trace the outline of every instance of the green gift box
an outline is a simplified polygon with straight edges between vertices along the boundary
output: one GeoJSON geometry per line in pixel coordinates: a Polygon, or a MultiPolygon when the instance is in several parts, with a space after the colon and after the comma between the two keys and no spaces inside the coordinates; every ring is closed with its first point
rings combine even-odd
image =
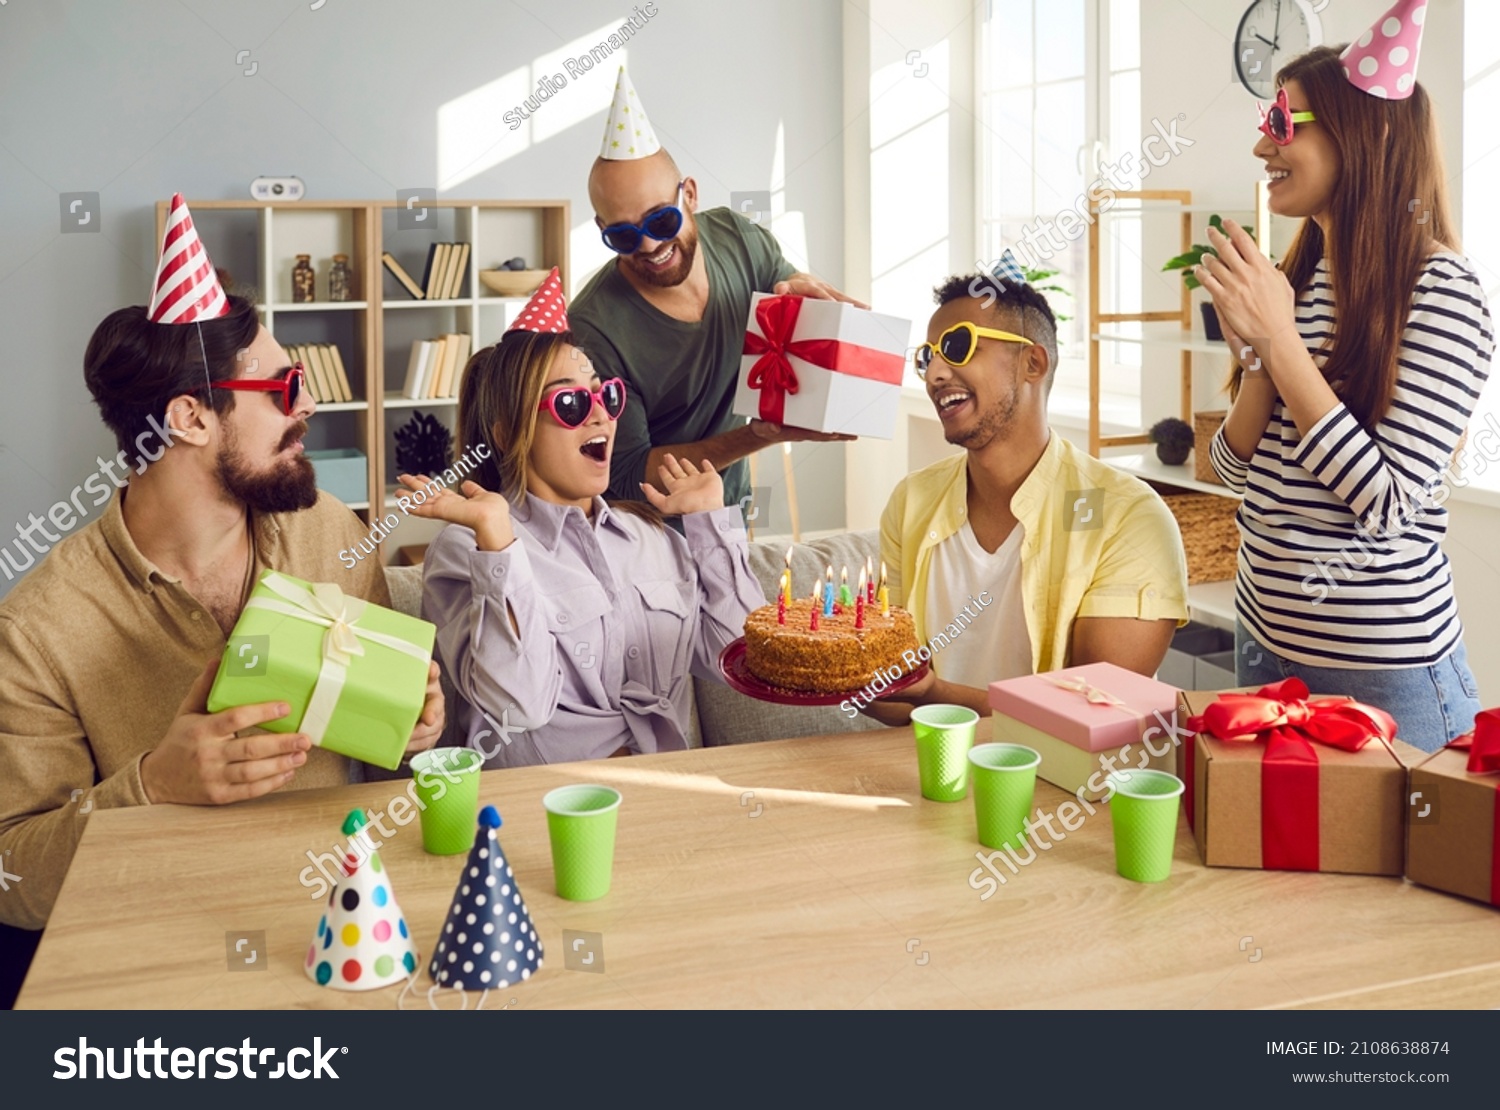
{"type": "Polygon", "coordinates": [[[230,637],[207,703],[210,712],[264,702],[283,701],[291,707],[288,716],[262,725],[269,732],[306,732],[321,747],[387,769],[397,768],[424,705],[436,629],[433,624],[344,594],[336,584],[309,583],[273,570],[264,571],[230,637]]]}

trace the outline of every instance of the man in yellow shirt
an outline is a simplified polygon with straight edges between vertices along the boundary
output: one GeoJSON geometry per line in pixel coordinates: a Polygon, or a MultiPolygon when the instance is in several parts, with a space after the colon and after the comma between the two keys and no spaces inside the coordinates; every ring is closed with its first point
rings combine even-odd
{"type": "Polygon", "coordinates": [[[987,274],[951,278],[934,292],[938,305],[916,363],[949,441],[966,452],[918,471],[898,484],[882,517],[881,543],[891,601],[912,611],[923,657],[933,668],[921,682],[867,710],[888,723],[904,723],[915,704],[957,703],[988,714],[988,682],[1105,660],[1144,674],[1155,674],[1176,627],[1186,620],[1187,565],[1176,521],[1159,496],[1143,483],[1086,454],[1049,429],[1045,408],[1057,361],[1055,319],[1046,299],[1011,270],[1002,278],[987,274]]]}

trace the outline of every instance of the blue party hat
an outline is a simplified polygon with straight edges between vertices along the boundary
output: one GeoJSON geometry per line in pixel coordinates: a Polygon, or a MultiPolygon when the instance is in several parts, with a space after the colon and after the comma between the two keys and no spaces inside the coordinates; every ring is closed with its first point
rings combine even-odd
{"type": "Polygon", "coordinates": [[[477,817],[480,828],[459,882],[445,926],[437,942],[428,972],[439,986],[467,990],[501,989],[528,978],[542,967],[543,948],[497,836],[501,819],[494,806],[486,806],[477,817]]]}
{"type": "Polygon", "coordinates": [[[1011,249],[1006,248],[991,270],[992,275],[1004,281],[1019,284],[1027,284],[1027,280],[1011,249]]]}

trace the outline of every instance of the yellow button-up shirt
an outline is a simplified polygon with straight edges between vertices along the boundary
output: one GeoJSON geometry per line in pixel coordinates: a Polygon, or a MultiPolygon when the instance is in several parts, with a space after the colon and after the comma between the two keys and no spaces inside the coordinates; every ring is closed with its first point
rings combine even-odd
{"type": "MultiPolygon", "coordinates": [[[[1023,606],[1032,649],[1034,674],[1070,666],[1072,626],[1080,616],[1187,621],[1187,568],[1176,520],[1160,497],[1143,482],[1083,452],[1054,432],[1038,463],[1012,498],[1011,509],[1024,533],[1021,560],[1023,606]]],[[[967,515],[967,452],[912,473],[895,488],[881,520],[881,555],[887,566],[890,601],[912,612],[920,642],[941,629],[956,615],[926,612],[933,549],[963,528],[967,515]]]]}

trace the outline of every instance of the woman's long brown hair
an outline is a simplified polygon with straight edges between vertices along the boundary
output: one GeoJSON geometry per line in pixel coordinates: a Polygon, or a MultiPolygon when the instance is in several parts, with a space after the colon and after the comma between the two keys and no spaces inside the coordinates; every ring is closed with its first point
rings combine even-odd
{"type": "MultiPolygon", "coordinates": [[[[461,381],[458,410],[459,455],[473,457],[469,450],[482,443],[488,445],[490,456],[479,463],[475,479],[483,488],[500,493],[512,504],[518,504],[526,494],[529,459],[541,402],[555,353],[566,346],[580,352],[571,333],[539,333],[519,330],[506,332],[499,342],[476,353],[465,367],[461,381]]],[[[619,501],[610,503],[613,509],[639,516],[661,527],[661,514],[647,502],[619,501]]]]}
{"type": "Polygon", "coordinates": [[[1457,252],[1460,243],[1450,215],[1440,142],[1431,102],[1420,82],[1406,100],[1386,100],[1362,92],[1345,78],[1340,47],[1324,46],[1297,57],[1277,74],[1278,85],[1297,80],[1317,121],[1309,126],[1323,128],[1340,156],[1341,168],[1330,202],[1331,241],[1313,218],[1306,218],[1279,266],[1299,295],[1312,281],[1318,262],[1326,256],[1336,305],[1336,332],[1322,373],[1348,408],[1366,428],[1378,423],[1389,410],[1398,374],[1397,355],[1417,280],[1434,243],[1457,252]]]}

